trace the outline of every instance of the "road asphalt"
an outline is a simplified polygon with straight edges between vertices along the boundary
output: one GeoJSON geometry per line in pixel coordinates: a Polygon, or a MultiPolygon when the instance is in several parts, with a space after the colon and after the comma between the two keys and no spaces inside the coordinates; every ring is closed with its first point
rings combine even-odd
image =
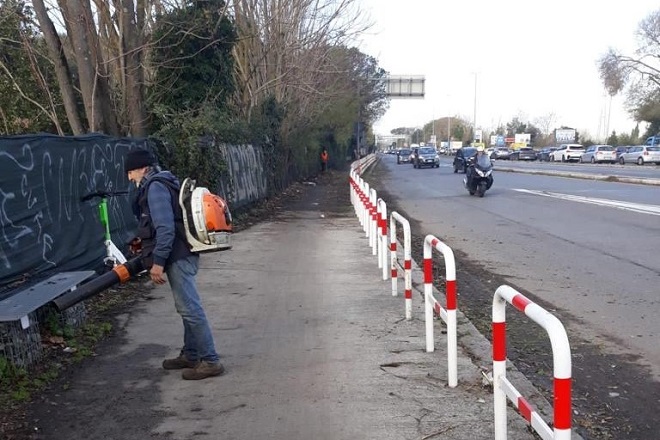
{"type": "MultiPolygon", "coordinates": [[[[226,372],[223,376],[197,381],[182,381],[180,372],[161,369],[162,359],[176,354],[182,341],[182,328],[167,285],[154,288],[146,301],[119,318],[120,340],[99,349],[94,358],[83,362],[64,390],[54,395],[33,415],[35,438],[43,439],[223,439],[444,439],[469,440],[493,438],[493,394],[482,373],[492,370],[491,345],[458,310],[458,387],[448,387],[447,344],[444,322],[435,320],[435,352],[426,353],[421,272],[413,266],[413,320],[404,319],[403,281],[399,282],[398,296],[392,296],[390,280],[385,282],[359,221],[350,208],[344,213],[326,211],[320,191],[311,187],[309,196],[295,209],[235,234],[231,251],[203,255],[197,282],[226,372]]],[[[546,422],[552,421],[552,409],[523,376],[511,367],[507,377],[540,412],[546,422]]],[[[508,439],[536,439],[524,420],[510,404],[508,411],[508,439]]]]}

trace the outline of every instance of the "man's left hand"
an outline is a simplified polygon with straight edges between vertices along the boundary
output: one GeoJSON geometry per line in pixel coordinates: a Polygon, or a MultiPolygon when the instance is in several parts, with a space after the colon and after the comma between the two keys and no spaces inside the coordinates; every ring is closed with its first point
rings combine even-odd
{"type": "Polygon", "coordinates": [[[163,284],[167,281],[166,280],[164,276],[164,267],[156,264],[153,264],[150,270],[150,276],[152,281],[156,284],[163,284]]]}

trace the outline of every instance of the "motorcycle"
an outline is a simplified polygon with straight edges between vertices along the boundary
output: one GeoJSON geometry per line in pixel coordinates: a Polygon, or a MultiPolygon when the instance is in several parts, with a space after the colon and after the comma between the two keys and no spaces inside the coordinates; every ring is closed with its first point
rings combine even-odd
{"type": "Polygon", "coordinates": [[[470,158],[470,160],[467,173],[463,180],[465,188],[467,189],[470,195],[475,195],[475,192],[479,197],[483,197],[485,193],[493,185],[493,178],[492,174],[493,166],[491,161],[487,154],[482,154],[470,158]]]}

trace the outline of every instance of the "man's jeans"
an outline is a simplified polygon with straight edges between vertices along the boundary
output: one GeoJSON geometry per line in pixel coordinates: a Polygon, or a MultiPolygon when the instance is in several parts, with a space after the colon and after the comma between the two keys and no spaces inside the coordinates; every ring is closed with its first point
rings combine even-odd
{"type": "Polygon", "coordinates": [[[212,333],[209,325],[195,284],[195,276],[198,270],[199,255],[192,255],[173,262],[167,269],[167,275],[173,294],[176,310],[182,317],[184,329],[184,345],[181,353],[188,359],[193,361],[202,360],[213,363],[219,361],[219,357],[216,352],[212,333]]]}

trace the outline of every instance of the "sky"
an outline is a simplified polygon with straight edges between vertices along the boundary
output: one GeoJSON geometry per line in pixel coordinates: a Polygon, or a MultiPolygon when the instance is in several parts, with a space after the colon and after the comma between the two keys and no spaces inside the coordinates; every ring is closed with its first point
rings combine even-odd
{"type": "MultiPolygon", "coordinates": [[[[636,125],[624,108],[624,95],[609,99],[599,76],[597,60],[612,47],[631,56],[638,45],[635,34],[641,20],[660,8],[657,0],[637,0],[610,2],[595,2],[584,0],[556,0],[544,2],[520,0],[408,0],[399,2],[378,0],[360,0],[362,10],[374,25],[357,43],[361,51],[376,58],[380,66],[393,75],[424,75],[426,96],[422,99],[392,99],[387,113],[374,124],[375,133],[385,135],[396,127],[420,127],[434,119],[457,116],[472,121],[476,112],[476,126],[487,131],[518,117],[525,122],[555,114],[552,129],[567,125],[597,141],[604,141],[606,130],[629,133],[636,125]]],[[[640,124],[640,132],[644,132],[647,124],[640,124]]]]}

